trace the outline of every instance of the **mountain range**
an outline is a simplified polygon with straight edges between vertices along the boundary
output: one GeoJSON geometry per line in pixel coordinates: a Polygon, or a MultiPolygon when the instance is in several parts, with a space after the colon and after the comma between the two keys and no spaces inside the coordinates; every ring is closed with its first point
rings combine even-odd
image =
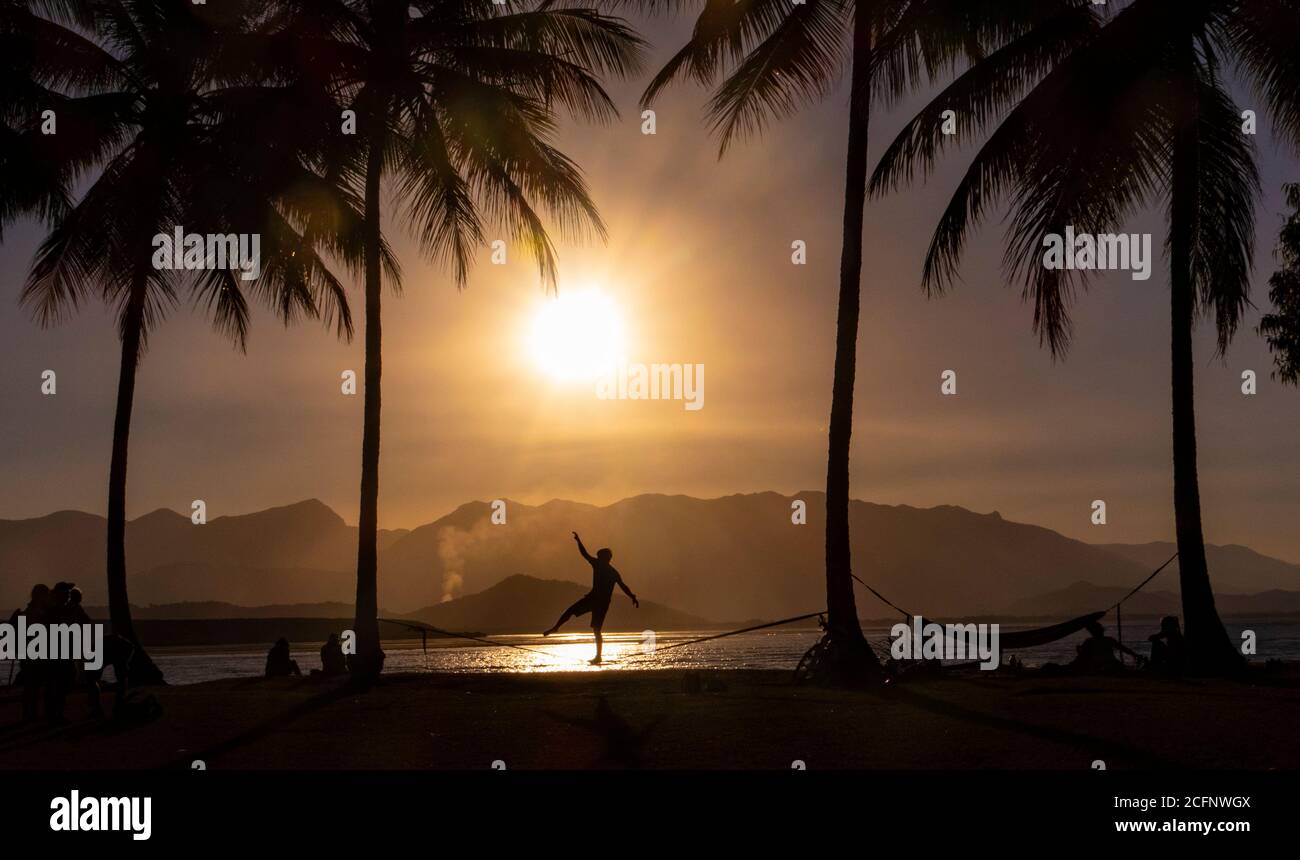
{"type": "MultiPolygon", "coordinates": [[[[590,581],[590,569],[577,552],[569,532],[577,529],[591,551],[608,545],[625,580],[640,597],[692,627],[694,621],[783,617],[824,608],[823,553],[824,495],[810,491],[787,496],[769,491],[710,499],[648,494],[601,506],[558,500],[534,506],[506,500],[504,524],[494,524],[489,502],[471,502],[417,529],[380,532],[380,603],[390,614],[418,614],[435,624],[440,603],[475,594],[489,608],[491,587],[514,575],[572,583],[579,589],[590,581]],[[794,524],[791,506],[798,500],[806,503],[806,523],[794,524]]],[[[939,618],[1000,613],[1058,615],[1087,595],[1088,602],[1128,592],[1174,552],[1171,544],[1089,544],[1041,527],[950,506],[920,508],[853,501],[850,511],[855,572],[905,610],[939,618]]],[[[352,604],[357,530],[319,500],[194,524],[184,515],[161,508],[127,523],[130,598],[137,605],[213,602],[269,609],[268,604],[352,604]]],[[[32,582],[76,581],[85,593],[87,606],[106,602],[103,573],[105,519],[89,513],[64,511],[33,519],[0,521],[0,606],[22,606],[32,582]]],[[[1284,594],[1237,600],[1237,596],[1300,591],[1300,566],[1261,555],[1243,546],[1207,546],[1212,579],[1223,602],[1293,611],[1297,601],[1284,594]]],[[[1176,562],[1133,600],[1154,598],[1154,612],[1167,603],[1152,596],[1177,591],[1176,562]]],[[[558,613],[567,595],[519,588],[546,604],[539,618],[558,613]]],[[[883,617],[893,612],[860,588],[859,607],[862,617],[883,617]]],[[[491,628],[489,609],[475,629],[491,628]]]]}

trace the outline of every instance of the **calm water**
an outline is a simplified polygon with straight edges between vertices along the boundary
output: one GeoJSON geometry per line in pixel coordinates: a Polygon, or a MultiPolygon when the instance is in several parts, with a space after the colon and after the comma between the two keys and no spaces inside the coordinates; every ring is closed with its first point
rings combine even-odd
{"type": "MultiPolygon", "coordinates": [[[[595,653],[589,632],[556,635],[545,639],[536,635],[491,637],[497,641],[534,650],[447,640],[430,641],[427,652],[407,642],[385,643],[387,672],[503,672],[604,671],[660,669],[772,669],[792,671],[801,656],[820,636],[819,630],[777,630],[776,628],[649,654],[639,634],[606,634],[604,645],[605,664],[596,668],[586,663],[595,653]]],[[[262,675],[266,651],[230,648],[198,652],[161,649],[151,653],[171,684],[192,684],[223,678],[262,675]]],[[[1235,618],[1226,622],[1231,636],[1238,641],[1243,630],[1252,629],[1257,637],[1256,661],[1274,657],[1300,661],[1300,620],[1275,620],[1235,618]]],[[[1003,662],[1014,652],[1027,666],[1069,662],[1084,632],[1048,645],[1003,654],[1003,662]]],[[[1142,619],[1125,625],[1125,644],[1142,654],[1148,653],[1145,637],[1158,627],[1153,619],[1142,619]]],[[[657,635],[657,649],[720,631],[677,631],[657,635]]],[[[292,655],[305,672],[319,664],[318,646],[295,648],[292,655]]],[[[869,627],[866,634],[879,654],[888,654],[888,627],[869,627]]],[[[0,660],[0,684],[9,676],[9,664],[0,660]]],[[[1026,629],[1022,626],[1005,625],[1003,631],[1026,629]]],[[[1106,630],[1114,636],[1113,625],[1106,630]]]]}

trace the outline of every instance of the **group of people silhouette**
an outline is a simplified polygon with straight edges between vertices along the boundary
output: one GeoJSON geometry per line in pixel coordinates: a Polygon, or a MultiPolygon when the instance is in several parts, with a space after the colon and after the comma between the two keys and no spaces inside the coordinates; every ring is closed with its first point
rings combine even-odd
{"type": "MultiPolygon", "coordinates": [[[[127,666],[132,648],[125,640],[110,635],[104,638],[105,655],[100,669],[87,670],[82,662],[71,659],[26,659],[21,661],[14,684],[22,689],[22,718],[25,723],[38,720],[43,699],[45,718],[52,726],[66,723],[65,708],[67,695],[80,687],[86,690],[90,714],[96,718],[104,716],[100,695],[104,666],[110,665],[114,667],[119,694],[125,691],[127,666]]],[[[32,588],[27,606],[12,613],[9,620],[10,625],[17,625],[19,616],[25,616],[26,625],[79,625],[93,623],[82,605],[82,592],[73,583],[60,581],[51,587],[39,583],[32,588]]]]}

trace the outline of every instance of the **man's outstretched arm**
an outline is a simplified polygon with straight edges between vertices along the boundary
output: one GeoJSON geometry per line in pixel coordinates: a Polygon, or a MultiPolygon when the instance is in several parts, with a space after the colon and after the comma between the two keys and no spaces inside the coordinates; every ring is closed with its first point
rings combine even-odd
{"type": "Polygon", "coordinates": [[[635,594],[630,590],[620,576],[616,583],[632,601],[635,607],[639,608],[639,601],[635,594]]]}
{"type": "Polygon", "coordinates": [[[595,558],[588,553],[576,531],[572,532],[572,534],[577,544],[579,550],[584,559],[590,563],[595,563],[595,558]]]}

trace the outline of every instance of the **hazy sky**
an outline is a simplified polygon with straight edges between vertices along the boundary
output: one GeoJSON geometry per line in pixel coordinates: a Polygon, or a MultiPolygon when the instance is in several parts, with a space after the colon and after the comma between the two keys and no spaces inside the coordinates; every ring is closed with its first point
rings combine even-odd
{"type": "MultiPolygon", "coordinates": [[[[680,87],[658,106],[658,135],[642,136],[636,98],[646,78],[614,87],[624,118],[612,127],[567,127],[559,144],[582,165],[610,229],[608,245],[561,246],[561,293],[600,288],[622,309],[631,361],[705,364],[705,407],[693,412],[672,401],[600,401],[589,384],[558,384],[539,372],[525,347],[531,321],[546,300],[531,261],[517,254],[495,267],[484,248],[467,291],[457,293],[449,274],[424,263],[403,233],[390,234],[404,266],[404,294],[386,297],[380,525],[405,528],[429,521],[468,500],[507,497],[534,504],[558,497],[602,504],[645,491],[710,496],[762,490],[819,489],[824,481],[842,200],[846,92],[716,159],[717,147],[702,125],[702,92],[680,87]],[[808,265],[791,265],[790,244],[807,241],[808,265]]],[[[1168,373],[1168,287],[1162,264],[1146,283],[1122,273],[1099,279],[1077,307],[1075,345],[1065,361],[1053,363],[1030,330],[1031,312],[1000,271],[1002,230],[995,221],[974,238],[955,293],[928,301],[918,287],[921,254],[966,158],[959,152],[927,185],[868,205],[853,461],[853,496],[882,503],[953,504],[1047,526],[1091,542],[1172,540],[1168,373]],[[1089,524],[1093,499],[1108,501],[1109,524],[1089,524]],[[940,373],[956,370],[958,395],[940,396],[940,373]]],[[[246,356],[238,354],[185,305],[155,333],[139,377],[130,462],[129,515],[206,500],[210,518],[316,497],[356,522],[362,399],[340,393],[339,373],[362,368],[361,295],[353,292],[359,337],[349,345],[314,323],[286,331],[266,312],[259,312],[246,356]]],[[[31,517],[64,508],[104,512],[118,352],[113,326],[99,306],[56,329],[42,331],[16,303],[39,232],[28,224],[11,230],[0,254],[0,435],[0,518],[31,517]],[[58,395],[41,396],[39,375],[57,370],[58,395]]],[[[1272,360],[1254,330],[1259,314],[1252,311],[1224,362],[1214,359],[1211,325],[1201,325],[1197,339],[1200,470],[1207,540],[1236,543],[1300,563],[1300,458],[1296,457],[1300,393],[1268,380],[1272,360]],[[1239,393],[1245,368],[1260,375],[1257,396],[1239,393]]],[[[1300,178],[1295,161],[1260,127],[1264,196],[1259,207],[1255,302],[1266,307],[1272,249],[1284,213],[1280,185],[1300,178]]],[[[878,117],[873,127],[872,162],[917,105],[916,100],[878,117]]],[[[683,28],[647,27],[658,60],[679,45],[683,28]]],[[[1136,219],[1129,229],[1164,235],[1159,213],[1136,219]]]]}

